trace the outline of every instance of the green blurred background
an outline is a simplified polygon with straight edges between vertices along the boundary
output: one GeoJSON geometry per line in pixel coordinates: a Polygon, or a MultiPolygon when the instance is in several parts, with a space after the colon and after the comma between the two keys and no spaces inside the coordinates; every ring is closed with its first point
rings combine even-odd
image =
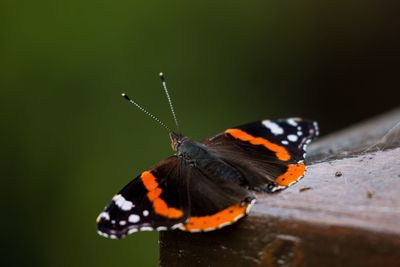
{"type": "Polygon", "coordinates": [[[318,120],[324,134],[398,106],[400,47],[398,5],[393,1],[179,1],[21,1],[1,0],[0,5],[0,49],[1,127],[2,266],[156,266],[158,262],[158,233],[139,233],[119,241],[105,239],[95,233],[95,218],[112,196],[134,176],[171,153],[168,137],[165,131],[121,98],[120,93],[125,92],[169,124],[173,122],[159,82],[158,71],[164,71],[184,134],[201,139],[235,125],[263,118],[301,116],[318,120]]]}

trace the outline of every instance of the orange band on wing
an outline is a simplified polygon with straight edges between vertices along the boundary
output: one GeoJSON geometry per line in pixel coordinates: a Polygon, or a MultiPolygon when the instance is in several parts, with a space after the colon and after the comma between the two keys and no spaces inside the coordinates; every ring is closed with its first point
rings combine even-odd
{"type": "Polygon", "coordinates": [[[160,215],[165,217],[175,219],[179,218],[183,215],[182,211],[181,211],[177,209],[168,207],[167,203],[163,200],[160,198],[158,198],[153,201],[153,207],[155,212],[160,215]]]}
{"type": "Polygon", "coordinates": [[[185,225],[182,226],[181,230],[188,231],[193,231],[213,230],[218,228],[224,225],[228,225],[234,222],[245,215],[248,205],[242,206],[239,204],[235,204],[219,212],[212,215],[207,216],[195,217],[193,216],[189,218],[185,225]]]}
{"type": "Polygon", "coordinates": [[[142,181],[145,187],[148,191],[151,191],[157,188],[158,187],[158,183],[157,183],[156,179],[150,171],[146,171],[142,173],[141,176],[142,181]]]}
{"type": "Polygon", "coordinates": [[[167,203],[162,199],[160,198],[162,191],[162,189],[158,187],[159,185],[155,177],[150,171],[146,171],[141,174],[141,179],[146,189],[148,190],[147,197],[153,205],[153,209],[157,214],[167,218],[176,219],[182,217],[183,213],[182,211],[172,207],[168,207],[167,203]]]}
{"type": "Polygon", "coordinates": [[[288,186],[292,183],[295,182],[301,178],[305,173],[306,167],[304,163],[298,163],[296,164],[292,164],[288,165],[288,168],[285,173],[275,179],[275,182],[282,186],[288,186]]]}
{"type": "Polygon", "coordinates": [[[228,133],[233,137],[240,140],[249,142],[254,145],[261,145],[265,147],[275,153],[278,159],[285,161],[287,161],[291,159],[290,155],[286,149],[282,146],[272,143],[265,139],[261,137],[255,137],[239,129],[229,129],[224,132],[228,133]]]}
{"type": "Polygon", "coordinates": [[[147,195],[148,199],[152,202],[154,202],[154,200],[158,199],[162,192],[163,191],[159,188],[155,188],[154,190],[148,192],[147,195]]]}

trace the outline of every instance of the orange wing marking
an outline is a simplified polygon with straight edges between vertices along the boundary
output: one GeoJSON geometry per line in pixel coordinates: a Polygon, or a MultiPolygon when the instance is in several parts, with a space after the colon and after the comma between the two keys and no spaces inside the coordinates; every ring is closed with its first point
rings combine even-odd
{"type": "Polygon", "coordinates": [[[212,215],[207,216],[195,217],[196,216],[189,217],[188,221],[183,225],[180,229],[184,231],[195,232],[206,231],[210,231],[218,229],[231,224],[246,215],[246,214],[250,209],[253,204],[254,204],[255,200],[254,200],[249,204],[242,207],[239,203],[231,206],[223,210],[212,215]]]}
{"type": "Polygon", "coordinates": [[[299,180],[305,174],[306,168],[305,164],[303,163],[298,163],[296,164],[292,164],[288,165],[288,168],[285,173],[284,173],[275,179],[275,183],[276,182],[281,186],[289,186],[293,183],[299,180]]]}
{"type": "Polygon", "coordinates": [[[155,177],[150,171],[146,171],[141,174],[141,179],[146,189],[148,190],[147,197],[153,205],[153,209],[157,214],[167,218],[176,219],[182,217],[183,213],[182,211],[172,207],[168,207],[167,203],[162,199],[160,198],[162,191],[162,189],[158,187],[159,185],[155,177]]]}
{"type": "Polygon", "coordinates": [[[287,161],[291,159],[290,155],[286,149],[282,146],[272,143],[265,139],[261,137],[255,137],[239,129],[229,129],[224,132],[229,134],[233,137],[240,140],[249,142],[254,145],[261,145],[270,150],[276,154],[277,158],[283,161],[287,161]]]}

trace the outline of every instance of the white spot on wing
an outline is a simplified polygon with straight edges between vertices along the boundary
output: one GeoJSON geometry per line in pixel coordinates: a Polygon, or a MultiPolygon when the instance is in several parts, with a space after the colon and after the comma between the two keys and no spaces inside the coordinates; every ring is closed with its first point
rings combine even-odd
{"type": "Polygon", "coordinates": [[[140,217],[139,216],[135,214],[131,214],[128,219],[128,221],[132,223],[136,223],[140,221],[140,217]]]}
{"type": "Polygon", "coordinates": [[[294,142],[296,142],[298,139],[299,138],[295,135],[288,135],[287,137],[289,141],[294,142]]]}
{"type": "Polygon", "coordinates": [[[165,231],[169,228],[162,226],[160,226],[155,229],[158,231],[165,231]]]}
{"type": "Polygon", "coordinates": [[[232,222],[236,222],[237,221],[245,215],[243,214],[239,214],[241,215],[236,216],[233,220],[232,222]]]}
{"type": "Polygon", "coordinates": [[[133,228],[129,230],[128,233],[129,234],[131,234],[139,231],[138,230],[137,228],[133,228]]]}
{"type": "Polygon", "coordinates": [[[126,221],[124,220],[123,220],[118,223],[122,226],[126,225],[126,221]]]}
{"type": "Polygon", "coordinates": [[[110,216],[108,212],[101,212],[98,217],[97,216],[96,222],[98,222],[103,218],[108,221],[109,219],[110,221],[110,216]]]}
{"type": "Polygon", "coordinates": [[[223,223],[219,225],[218,224],[218,228],[223,228],[224,227],[232,224],[232,222],[226,222],[224,223],[223,223]]]}
{"type": "Polygon", "coordinates": [[[181,223],[177,223],[179,224],[176,224],[172,226],[171,227],[172,230],[175,229],[183,227],[183,224],[181,223]]]}
{"type": "Polygon", "coordinates": [[[284,133],[284,130],[276,123],[269,120],[265,120],[261,123],[267,128],[275,135],[279,135],[284,133]]]}
{"type": "Polygon", "coordinates": [[[97,233],[101,236],[108,238],[109,236],[109,235],[100,231],[97,231],[97,233]]]}
{"type": "Polygon", "coordinates": [[[287,187],[285,186],[279,186],[281,185],[277,186],[271,189],[271,192],[274,192],[279,190],[284,189],[287,187]]]}
{"type": "Polygon", "coordinates": [[[290,143],[286,140],[284,140],[280,142],[283,143],[281,144],[287,145],[290,143]]]}
{"type": "Polygon", "coordinates": [[[286,120],[288,124],[289,124],[296,127],[298,125],[296,121],[292,118],[286,120]]]}
{"type": "Polygon", "coordinates": [[[134,206],[132,202],[125,199],[122,195],[118,194],[119,195],[115,195],[113,198],[114,203],[121,209],[125,211],[127,211],[131,210],[134,206]]]}
{"type": "Polygon", "coordinates": [[[148,216],[149,215],[149,211],[148,210],[144,210],[143,212],[143,216],[148,216]]]}
{"type": "Polygon", "coordinates": [[[140,231],[153,231],[154,229],[153,228],[148,226],[149,227],[142,227],[141,226],[140,231]]]}
{"type": "Polygon", "coordinates": [[[317,122],[313,122],[313,123],[316,133],[315,133],[318,137],[319,133],[319,128],[317,122]]]}
{"type": "Polygon", "coordinates": [[[246,214],[248,214],[249,213],[251,209],[254,205],[256,203],[256,199],[253,199],[249,205],[247,206],[246,210],[246,214]]]}

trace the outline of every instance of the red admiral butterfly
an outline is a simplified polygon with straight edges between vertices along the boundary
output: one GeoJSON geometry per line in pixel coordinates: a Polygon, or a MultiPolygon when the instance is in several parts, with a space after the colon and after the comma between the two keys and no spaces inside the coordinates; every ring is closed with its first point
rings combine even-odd
{"type": "MultiPolygon", "coordinates": [[[[104,237],[119,238],[138,231],[164,230],[177,229],[191,232],[212,231],[234,223],[248,213],[256,200],[253,192],[274,192],[285,188],[295,183],[302,178],[306,170],[304,162],[307,146],[318,134],[317,122],[295,118],[258,121],[229,129],[211,138],[198,142],[180,134],[173,132],[159,120],[124,94],[125,98],[162,125],[169,131],[174,155],[160,162],[149,170],[143,172],[129,183],[117,194],[113,197],[112,201],[97,218],[98,233],[104,237]]],[[[162,82],[177,128],[179,127],[163,75],[160,74],[162,82]]]]}

